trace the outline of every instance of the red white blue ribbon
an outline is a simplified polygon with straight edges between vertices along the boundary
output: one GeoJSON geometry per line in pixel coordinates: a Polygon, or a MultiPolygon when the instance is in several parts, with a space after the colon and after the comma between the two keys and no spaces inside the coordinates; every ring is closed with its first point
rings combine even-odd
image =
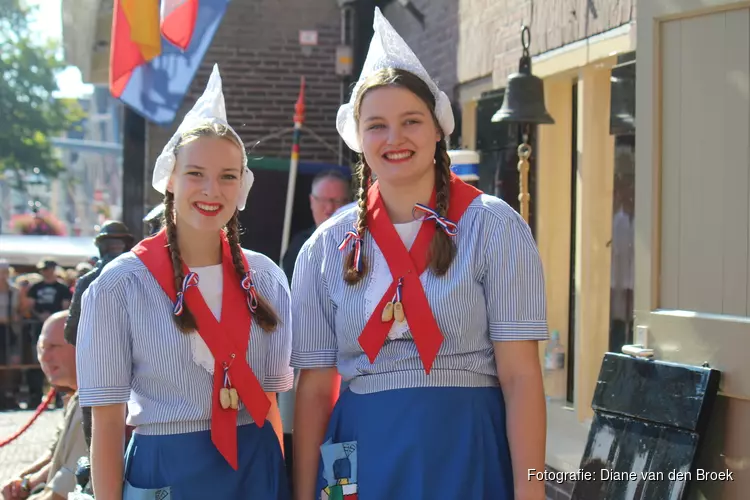
{"type": "Polygon", "coordinates": [[[415,209],[423,211],[427,214],[424,220],[435,220],[437,227],[442,229],[447,234],[450,236],[456,236],[458,231],[457,224],[445,217],[440,216],[437,212],[429,207],[419,203],[415,204],[415,209]]]}
{"type": "Polygon", "coordinates": [[[229,369],[234,360],[236,354],[232,353],[231,358],[229,363],[225,362],[222,363],[224,368],[224,387],[229,388],[231,388],[231,381],[229,375],[229,369]]]}
{"type": "Polygon", "coordinates": [[[229,388],[231,388],[231,381],[229,375],[229,367],[225,365],[224,370],[224,387],[229,388]]]}
{"type": "Polygon", "coordinates": [[[402,302],[402,293],[403,279],[404,278],[400,277],[397,286],[396,291],[392,300],[392,303],[402,302]]]}
{"type": "Polygon", "coordinates": [[[184,307],[184,295],[190,287],[197,286],[199,282],[199,278],[197,274],[193,272],[189,272],[184,278],[182,283],[181,290],[177,293],[176,300],[173,310],[174,315],[179,316],[183,313],[184,307]]]}
{"type": "Polygon", "coordinates": [[[340,251],[346,248],[350,241],[353,241],[355,253],[354,256],[354,262],[355,268],[357,272],[361,272],[362,268],[362,250],[363,241],[356,230],[356,225],[354,230],[349,230],[346,234],[344,238],[338,247],[339,251],[340,251]]]}
{"type": "Polygon", "coordinates": [[[256,289],[251,277],[251,273],[249,271],[242,280],[241,283],[242,288],[246,291],[246,296],[247,304],[251,312],[254,313],[257,309],[258,305],[258,301],[256,289]]]}

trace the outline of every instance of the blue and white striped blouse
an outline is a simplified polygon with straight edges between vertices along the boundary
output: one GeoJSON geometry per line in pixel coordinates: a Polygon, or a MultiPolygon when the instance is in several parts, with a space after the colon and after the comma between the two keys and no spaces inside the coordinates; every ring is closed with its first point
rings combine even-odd
{"type": "MultiPolygon", "coordinates": [[[[143,434],[173,434],[210,429],[213,376],[194,359],[195,343],[190,340],[197,333],[185,334],[176,329],[172,316],[172,303],[143,263],[132,253],[126,253],[110,263],[84,293],[82,300],[82,317],[79,325],[77,351],[78,390],[81,406],[98,406],[128,402],[128,424],[137,427],[136,432],[143,434]]],[[[269,334],[252,322],[247,360],[253,372],[266,392],[282,392],[290,389],[293,382],[293,372],[289,365],[291,346],[291,313],[288,283],[283,271],[266,256],[245,250],[248,263],[254,274],[253,280],[260,294],[271,303],[281,320],[276,330],[269,334]]],[[[241,404],[238,425],[251,423],[252,419],[241,404]]],[[[244,302],[237,307],[247,307],[244,302]]]]}
{"type": "Polygon", "coordinates": [[[368,393],[392,389],[438,386],[479,387],[499,385],[492,341],[544,340],[548,337],[545,290],[542,265],[533,237],[525,221],[506,203],[495,197],[483,194],[473,201],[458,223],[457,254],[447,274],[438,278],[428,268],[421,277],[427,298],[445,340],[441,347],[430,374],[426,374],[410,332],[392,332],[372,365],[358,343],[358,338],[385,289],[375,280],[378,265],[387,265],[369,232],[364,237],[364,252],[371,271],[356,285],[347,285],[342,278],[343,262],[352,247],[339,251],[338,246],[356,219],[356,208],[347,210],[323,223],[302,248],[297,259],[292,284],[293,324],[294,332],[291,365],[300,369],[336,367],[354,393],[368,393]]]}

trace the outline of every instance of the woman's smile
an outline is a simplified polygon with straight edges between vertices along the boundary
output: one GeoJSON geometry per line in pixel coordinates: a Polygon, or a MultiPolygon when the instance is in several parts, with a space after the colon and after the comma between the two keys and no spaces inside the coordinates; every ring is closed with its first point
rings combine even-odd
{"type": "Polygon", "coordinates": [[[401,149],[402,150],[391,151],[387,152],[382,155],[383,159],[390,163],[403,163],[410,160],[414,156],[415,152],[411,150],[401,149]]]}
{"type": "Polygon", "coordinates": [[[215,217],[222,211],[223,205],[219,203],[200,202],[196,202],[192,205],[199,213],[205,216],[211,217],[215,217]]]}

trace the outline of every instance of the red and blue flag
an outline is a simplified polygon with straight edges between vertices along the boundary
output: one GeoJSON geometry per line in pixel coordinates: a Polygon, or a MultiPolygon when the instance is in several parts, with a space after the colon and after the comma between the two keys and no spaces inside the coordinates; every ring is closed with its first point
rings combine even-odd
{"type": "Polygon", "coordinates": [[[173,122],[179,108],[224,16],[229,0],[115,0],[114,4],[110,64],[110,90],[112,95],[151,122],[161,125],[167,125],[173,122]]]}

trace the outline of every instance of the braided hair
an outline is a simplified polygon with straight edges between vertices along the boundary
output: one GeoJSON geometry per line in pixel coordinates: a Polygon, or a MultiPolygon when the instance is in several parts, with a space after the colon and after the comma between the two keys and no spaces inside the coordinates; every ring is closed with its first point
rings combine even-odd
{"type": "MultiPolygon", "coordinates": [[[[174,274],[175,286],[177,290],[181,288],[184,276],[181,256],[177,238],[177,230],[173,193],[166,191],[164,199],[165,208],[163,218],[174,274]]],[[[236,209],[225,229],[227,238],[230,246],[233,266],[240,281],[245,277],[245,271],[239,235],[240,235],[238,212],[236,209]]],[[[233,135],[228,127],[220,124],[211,123],[186,132],[182,135],[175,149],[175,155],[179,155],[179,151],[185,144],[203,137],[215,137],[235,141],[233,135]]],[[[256,292],[258,304],[253,316],[263,330],[269,332],[275,330],[279,322],[278,315],[268,301],[256,292]]],[[[184,333],[189,333],[195,330],[197,326],[195,318],[189,309],[186,303],[183,303],[181,315],[173,315],[176,326],[184,333]]]]}
{"type": "MultiPolygon", "coordinates": [[[[362,101],[367,92],[376,88],[387,86],[398,86],[409,90],[425,102],[430,111],[436,127],[440,129],[435,112],[435,100],[434,96],[424,81],[412,73],[401,69],[387,68],[374,73],[366,80],[361,87],[354,106],[355,120],[359,121],[359,112],[362,101]]],[[[440,216],[444,217],[448,214],[450,195],[450,160],[445,139],[441,137],[436,146],[434,160],[435,170],[436,210],[440,216]]],[[[457,252],[453,239],[443,231],[436,231],[430,244],[429,257],[429,266],[435,275],[442,276],[446,274],[457,252]]],[[[367,192],[372,182],[372,171],[366,160],[364,154],[360,154],[356,170],[359,184],[358,195],[358,218],[355,225],[358,236],[363,239],[367,228],[367,192]]],[[[353,248],[344,261],[343,278],[350,285],[358,283],[369,271],[364,255],[361,256],[361,267],[357,269],[355,259],[357,250],[353,248]]]]}

